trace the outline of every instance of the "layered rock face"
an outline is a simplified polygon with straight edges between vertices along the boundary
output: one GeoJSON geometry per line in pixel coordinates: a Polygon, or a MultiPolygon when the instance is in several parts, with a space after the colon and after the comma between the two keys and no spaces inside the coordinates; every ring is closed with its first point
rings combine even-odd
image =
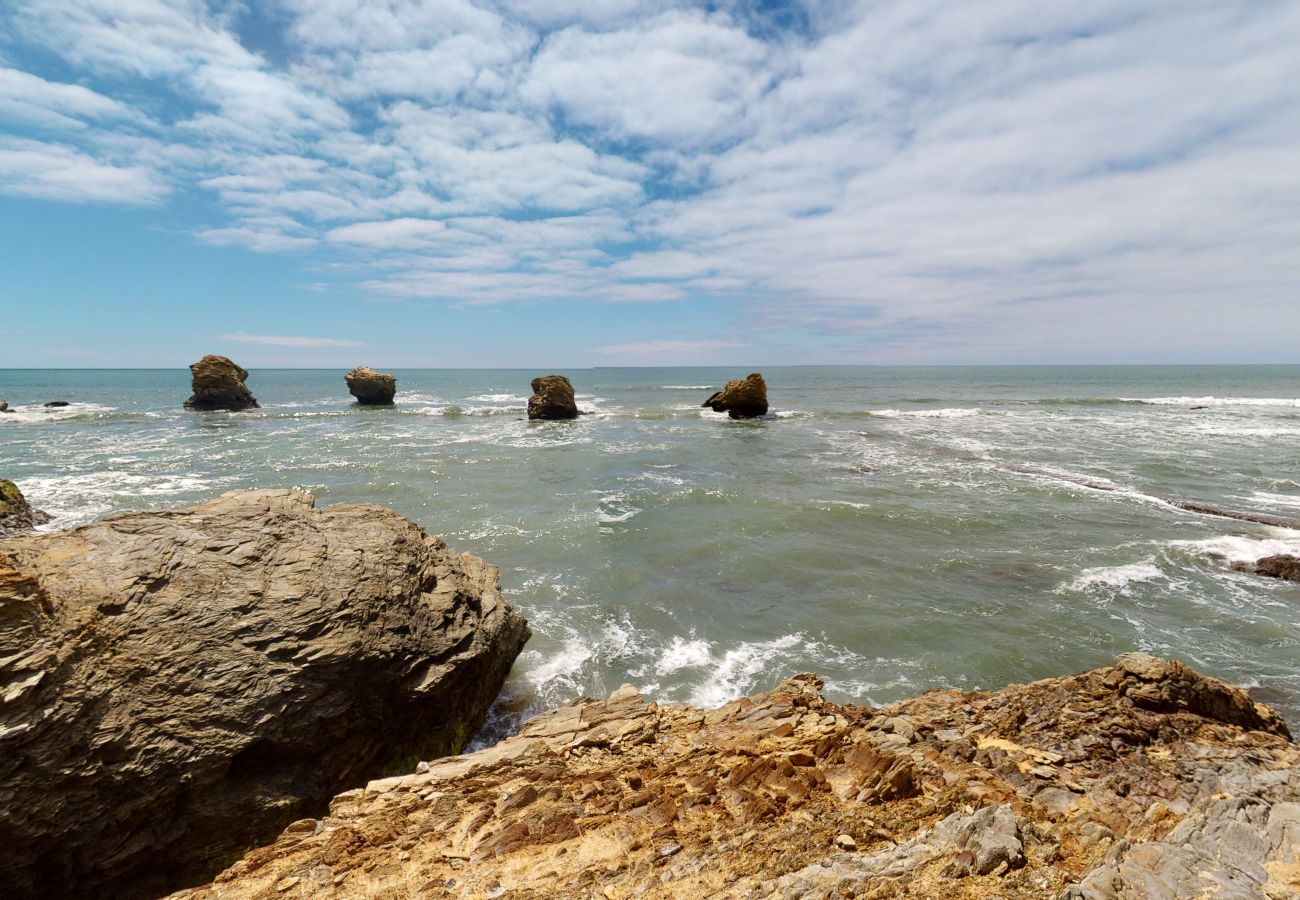
{"type": "Polygon", "coordinates": [[[0,864],[6,896],[151,896],[201,881],[298,818],[323,811],[330,795],[390,771],[408,771],[417,759],[460,751],[479,725],[529,632],[499,592],[497,569],[470,555],[456,553],[392,511],[369,504],[316,509],[309,494],[273,490],[234,493],[186,510],[113,516],[77,530],[0,542],[0,864]]]}
{"type": "Polygon", "coordinates": [[[230,410],[235,411],[259,407],[259,403],[244,384],[249,373],[226,357],[215,355],[208,355],[190,366],[192,377],[192,396],[183,404],[187,408],[201,410],[230,410]]]}
{"type": "Polygon", "coordinates": [[[574,389],[568,379],[561,375],[548,375],[532,379],[531,386],[533,393],[528,402],[527,413],[529,419],[572,419],[580,415],[576,405],[574,389]]]}
{"type": "Polygon", "coordinates": [[[728,382],[721,391],[715,393],[701,405],[710,408],[716,412],[727,412],[732,419],[746,419],[767,414],[768,406],[765,381],[760,373],[752,373],[745,378],[728,382]]]}
{"type": "Polygon", "coordinates": [[[368,367],[356,367],[345,375],[345,381],[350,392],[361,405],[389,405],[393,404],[396,388],[396,377],[389,373],[382,373],[368,367]]]}
{"type": "Polygon", "coordinates": [[[993,898],[1100,900],[1209,897],[1279,899],[1300,893],[1300,754],[1279,717],[1241,691],[1169,660],[1129,653],[1110,667],[988,693],[936,691],[877,710],[827,702],[815,676],[797,676],[773,691],[711,710],[649,704],[629,685],[602,701],[583,699],[533,719],[520,734],[484,751],[423,765],[421,773],[380,780],[334,798],[328,817],[293,823],[274,844],[248,854],[207,887],[180,894],[188,900],[265,897],[758,898],[993,898]]]}
{"type": "Polygon", "coordinates": [[[7,479],[0,479],[0,538],[31,532],[36,526],[51,521],[51,515],[32,507],[15,484],[7,479]]]}

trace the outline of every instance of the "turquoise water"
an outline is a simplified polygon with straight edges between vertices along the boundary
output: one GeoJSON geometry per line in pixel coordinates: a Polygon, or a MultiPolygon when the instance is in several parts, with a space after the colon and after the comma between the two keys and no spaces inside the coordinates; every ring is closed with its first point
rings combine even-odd
{"type": "Polygon", "coordinates": [[[1254,690],[1300,725],[1300,586],[1236,573],[1230,563],[1278,552],[1300,552],[1300,532],[1180,511],[1157,498],[1174,496],[1300,519],[1300,367],[779,368],[765,370],[774,416],[736,423],[698,406],[738,369],[604,369],[568,371],[589,414],[574,422],[529,423],[522,412],[532,371],[399,371],[398,406],[368,410],[351,404],[340,371],[254,370],[248,382],[264,408],[244,413],[187,413],[188,371],[0,370],[0,396],[20,411],[0,418],[0,469],[65,528],[114,511],[189,504],[235,488],[289,486],[314,492],[321,504],[377,500],[501,567],[504,587],[536,632],[513,672],[492,728],[508,729],[531,710],[631,682],[661,699],[716,704],[810,669],[824,676],[835,698],[877,704],[938,686],[989,687],[1096,666],[1134,647],[1176,656],[1254,690]],[[59,411],[36,405],[55,398],[73,402],[59,411]]]}

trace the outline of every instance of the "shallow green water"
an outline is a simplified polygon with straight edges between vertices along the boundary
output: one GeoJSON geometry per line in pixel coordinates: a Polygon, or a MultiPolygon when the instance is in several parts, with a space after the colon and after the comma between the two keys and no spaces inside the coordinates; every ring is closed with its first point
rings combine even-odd
{"type": "Polygon", "coordinates": [[[111,511],[188,504],[237,487],[291,486],[310,490],[323,503],[379,500],[501,567],[505,589],[536,632],[516,666],[493,728],[507,728],[534,708],[632,683],[663,699],[715,704],[809,670],[822,674],[833,697],[875,704],[938,686],[988,687],[1095,666],[1133,647],[1174,656],[1246,685],[1300,724],[1300,586],[1234,573],[1229,564],[1275,552],[1300,552],[1300,532],[1179,511],[1156,498],[1172,496],[1300,518],[1300,367],[785,368],[765,370],[774,416],[734,423],[697,405],[739,371],[714,369],[602,369],[568,371],[590,416],[566,423],[528,423],[522,411],[532,371],[399,371],[399,405],[369,410],[350,404],[340,371],[255,370],[248,382],[264,409],[239,414],[185,412],[188,371],[0,370],[0,397],[21,410],[0,418],[0,469],[65,528],[111,511]],[[37,406],[51,398],[74,401],[62,411],[37,406]],[[1077,484],[1079,476],[1116,489],[1103,491],[1077,484]]]}

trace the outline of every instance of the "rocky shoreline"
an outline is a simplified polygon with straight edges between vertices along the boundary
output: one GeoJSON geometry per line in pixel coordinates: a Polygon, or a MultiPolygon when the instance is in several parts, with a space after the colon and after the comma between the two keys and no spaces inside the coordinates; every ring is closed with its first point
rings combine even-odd
{"type": "Polygon", "coordinates": [[[1174,662],[1134,652],[1094,671],[986,692],[935,691],[876,710],[828,702],[811,674],[792,678],[773,691],[708,710],[649,702],[628,685],[604,700],[582,699],[534,718],[519,734],[480,752],[427,763],[418,773],[376,781],[335,798],[326,817],[293,822],[272,845],[251,852],[205,887],[179,893],[178,900],[290,897],[624,898],[631,897],[820,898],[1043,898],[1106,900],[1219,897],[1282,900],[1300,893],[1300,752],[1281,719],[1242,691],[1174,662]]]}

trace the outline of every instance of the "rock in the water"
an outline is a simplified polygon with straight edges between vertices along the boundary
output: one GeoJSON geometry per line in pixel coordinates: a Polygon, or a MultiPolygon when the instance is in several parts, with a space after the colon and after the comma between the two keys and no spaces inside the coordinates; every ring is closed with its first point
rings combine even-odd
{"type": "Polygon", "coordinates": [[[188,900],[262,899],[310,882],[329,896],[569,897],[920,898],[1259,898],[1300,897],[1300,753],[1280,719],[1240,690],[1169,660],[1129,653],[1110,667],[986,693],[934,691],[877,711],[826,701],[814,676],[796,676],[777,689],[712,710],[648,702],[629,684],[604,700],[583,699],[533,718],[514,738],[472,754],[433,762],[416,774],[382,780],[335,798],[327,817],[290,828],[272,845],[253,851],[188,900]]]}
{"type": "Polygon", "coordinates": [[[269,490],[239,492],[181,511],[116,515],[68,532],[12,539],[0,544],[0,878],[7,896],[152,896],[203,880],[296,820],[323,812],[330,795],[391,771],[409,771],[418,759],[460,751],[482,722],[528,632],[525,623],[500,595],[497,569],[468,554],[455,553],[400,515],[377,505],[342,505],[318,510],[306,493],[269,490]]]}
{"type": "Polygon", "coordinates": [[[350,392],[361,405],[389,405],[393,403],[396,389],[396,378],[393,374],[379,372],[371,368],[362,366],[353,369],[346,374],[345,381],[350,392]]]}
{"type": "Polygon", "coordinates": [[[572,385],[566,377],[561,375],[548,375],[532,379],[531,386],[533,393],[528,402],[527,413],[529,419],[567,419],[576,418],[579,414],[572,385]]]}
{"type": "Polygon", "coordinates": [[[1240,563],[1233,566],[1237,570],[1258,575],[1300,582],[1300,557],[1293,555],[1282,554],[1262,558],[1253,563],[1240,563]]]}
{"type": "MultiPolygon", "coordinates": [[[[32,508],[17,486],[13,482],[6,479],[0,479],[0,537],[29,533],[37,526],[50,521],[52,517],[43,511],[32,508]]],[[[0,619],[4,615],[0,610],[0,619]]]]}
{"type": "Polygon", "coordinates": [[[53,401],[44,402],[43,406],[47,408],[58,408],[70,406],[70,401],[58,400],[53,401]]]}
{"type": "Polygon", "coordinates": [[[201,410],[231,410],[235,411],[259,407],[259,403],[244,384],[249,373],[226,357],[217,355],[208,355],[190,366],[192,374],[192,396],[183,404],[187,408],[201,410]]]}
{"type": "Polygon", "coordinates": [[[701,405],[710,408],[716,412],[727,412],[732,419],[745,419],[765,415],[768,411],[768,405],[765,381],[760,373],[752,373],[745,378],[728,382],[721,391],[715,393],[701,405]]]}
{"type": "Polygon", "coordinates": [[[6,401],[0,400],[0,413],[7,413],[14,412],[6,401]]]}

